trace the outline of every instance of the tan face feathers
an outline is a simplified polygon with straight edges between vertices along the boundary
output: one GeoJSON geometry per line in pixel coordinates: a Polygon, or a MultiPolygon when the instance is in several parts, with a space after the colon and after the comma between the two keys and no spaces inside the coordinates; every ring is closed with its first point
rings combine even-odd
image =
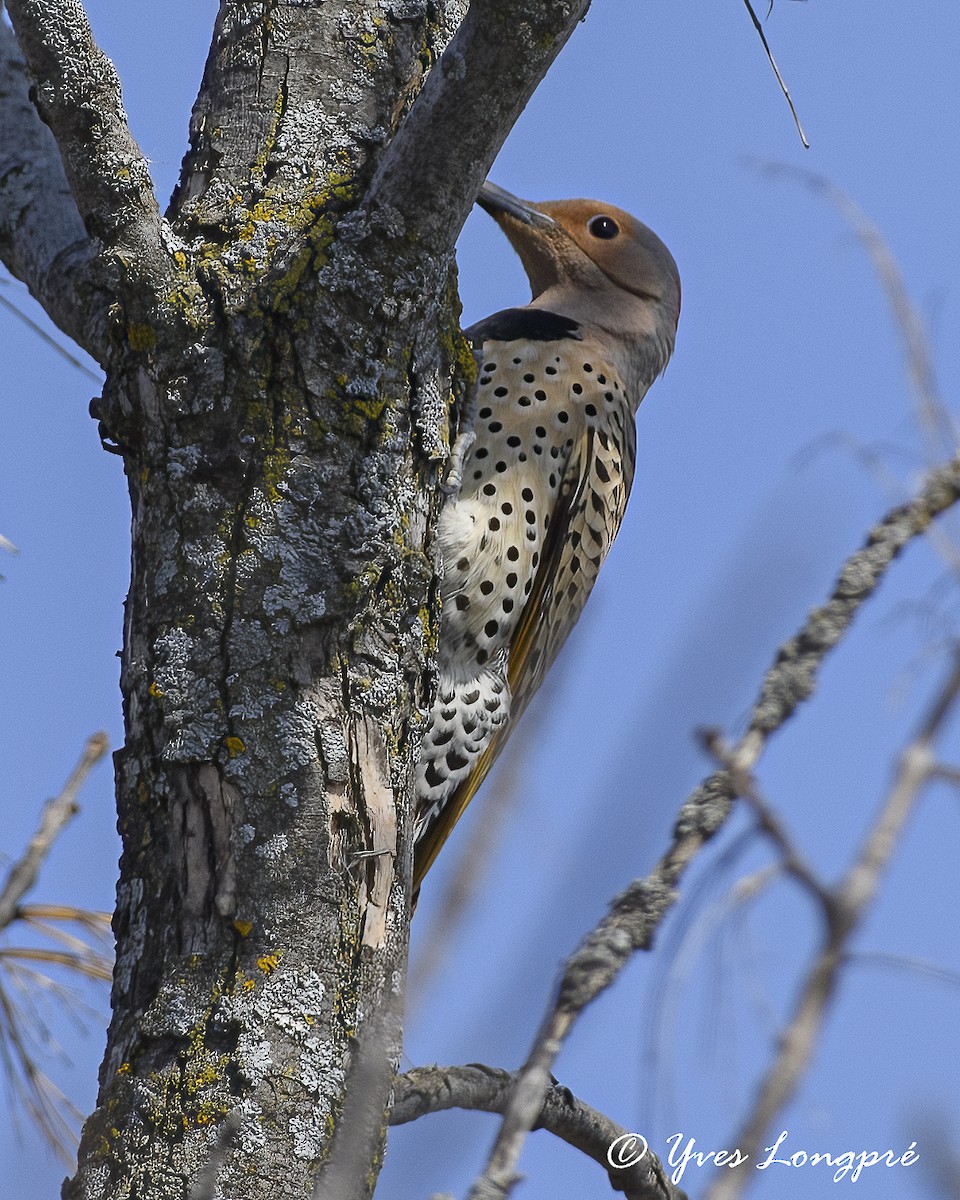
{"type": "Polygon", "coordinates": [[[675,306],[678,318],[680,301],[680,279],[674,259],[665,245],[649,228],[619,208],[591,200],[578,199],[543,203],[540,210],[555,220],[583,252],[618,286],[641,297],[675,306]]]}
{"type": "Polygon", "coordinates": [[[621,340],[627,350],[633,345],[654,368],[654,375],[664,368],[672,350],[680,311],[680,281],[676,263],[666,246],[649,228],[619,208],[599,201],[580,199],[534,203],[518,199],[497,186],[485,182],[477,201],[497,221],[521,258],[533,292],[532,306],[558,312],[621,340]]]}

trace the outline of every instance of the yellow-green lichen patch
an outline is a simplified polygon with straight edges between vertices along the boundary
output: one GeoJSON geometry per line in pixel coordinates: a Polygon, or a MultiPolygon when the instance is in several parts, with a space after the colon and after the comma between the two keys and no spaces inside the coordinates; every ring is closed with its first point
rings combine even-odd
{"type": "Polygon", "coordinates": [[[105,1106],[104,1115],[107,1130],[100,1152],[106,1157],[113,1157],[113,1146],[125,1137],[125,1122],[119,1119],[136,1110],[165,1139],[178,1138],[185,1129],[219,1123],[230,1109],[228,1081],[229,1058],[226,1053],[209,1050],[205,1041],[206,1017],[188,1031],[183,1048],[176,1060],[160,1070],[142,1075],[137,1074],[132,1063],[125,1062],[118,1068],[105,1106]]]}
{"type": "Polygon", "coordinates": [[[452,360],[456,365],[458,371],[468,388],[475,384],[478,376],[478,366],[472,345],[459,328],[453,340],[454,350],[452,360]]]}
{"type": "Polygon", "coordinates": [[[253,165],[252,173],[256,179],[261,179],[265,171],[276,144],[285,107],[285,89],[282,82],[277,85],[271,122],[260,151],[253,165]]]}
{"type": "MultiPolygon", "coordinates": [[[[194,279],[185,279],[174,286],[166,295],[166,302],[187,328],[198,333],[209,326],[209,320],[206,311],[206,298],[199,284],[194,279]]],[[[181,259],[186,260],[181,251],[175,257],[179,267],[181,259]]]]}
{"type": "Polygon", "coordinates": [[[136,352],[146,352],[155,349],[157,342],[156,332],[152,327],[144,323],[130,322],[127,326],[127,340],[130,348],[136,352]]]}
{"type": "Polygon", "coordinates": [[[386,398],[382,396],[376,397],[357,397],[351,399],[352,407],[360,413],[369,421],[378,421],[382,415],[386,404],[386,398]]]}

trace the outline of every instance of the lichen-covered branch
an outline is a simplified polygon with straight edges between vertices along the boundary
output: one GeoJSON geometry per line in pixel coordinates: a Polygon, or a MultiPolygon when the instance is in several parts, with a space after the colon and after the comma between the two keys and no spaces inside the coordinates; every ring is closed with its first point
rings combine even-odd
{"type": "Polygon", "coordinates": [[[26,66],[12,31],[0,14],[0,152],[0,259],[11,273],[23,282],[60,328],[102,362],[106,355],[105,317],[111,297],[97,288],[91,266],[97,251],[96,242],[88,236],[65,175],[57,146],[49,129],[42,122],[30,98],[26,66]]]}
{"type": "Polygon", "coordinates": [[[383,157],[370,192],[375,212],[379,209],[427,249],[436,250],[452,245],[486,174],[506,136],[533,91],[589,7],[589,0],[473,0],[461,25],[426,82],[383,157]]]}
{"type": "MultiPolygon", "coordinates": [[[[713,773],[690,797],[680,810],[671,847],[647,878],[636,880],[614,900],[608,912],[565,964],[557,994],[545,1016],[529,1056],[520,1072],[487,1166],[470,1193],[472,1200],[507,1194],[514,1183],[516,1163],[527,1131],[532,1127],[550,1081],[550,1071],[564,1041],[582,1010],[612,984],[635,951],[649,948],[662,918],[675,900],[675,889],[692,858],[727,820],[736,791],[727,770],[713,773]]],[[[781,647],[760,688],[748,730],[732,751],[732,760],[742,771],[752,771],[769,737],[786,722],[798,706],[813,693],[819,669],[830,650],[839,643],[859,609],[874,592],[888,568],[906,545],[960,498],[960,455],[929,473],[920,491],[911,501],[891,511],[869,532],[865,545],[846,561],[827,604],[811,612],[798,634],[781,647]]]]}
{"type": "MultiPolygon", "coordinates": [[[[630,1132],[581,1100],[560,1084],[553,1082],[546,1092],[534,1129],[544,1129],[587,1155],[606,1170],[612,1188],[631,1200],[680,1200],[684,1195],[671,1181],[661,1162],[651,1151],[621,1155],[624,1166],[616,1166],[618,1146],[626,1146],[632,1137],[630,1132]]],[[[455,1108],[494,1113],[504,1113],[517,1074],[479,1064],[465,1066],[416,1068],[396,1077],[390,1125],[402,1125],[428,1114],[455,1108]]]]}
{"type": "Polygon", "coordinates": [[[162,245],[161,220],[147,163],[130,132],[121,99],[119,80],[113,65],[95,43],[81,0],[7,0],[6,5],[16,35],[35,84],[37,104],[57,143],[76,203],[87,230],[102,243],[123,279],[150,279],[153,290],[174,275],[173,265],[162,245]]]}

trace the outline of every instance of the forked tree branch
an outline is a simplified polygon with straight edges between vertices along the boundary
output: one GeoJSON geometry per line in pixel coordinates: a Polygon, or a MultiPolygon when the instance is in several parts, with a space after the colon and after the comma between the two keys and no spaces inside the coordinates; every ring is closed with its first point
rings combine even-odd
{"type": "Polygon", "coordinates": [[[13,27],[36,87],[36,102],[58,145],[68,181],[87,230],[105,245],[124,277],[139,281],[150,277],[154,289],[173,275],[172,263],[161,246],[161,219],[147,162],[131,134],[122,103],[119,79],[113,65],[96,44],[81,0],[5,0],[13,27]]]}
{"type": "MultiPolygon", "coordinates": [[[[717,1175],[706,1194],[707,1200],[736,1200],[744,1191],[748,1177],[746,1166],[754,1166],[771,1124],[790,1101],[810,1063],[851,940],[875,896],[893,852],[899,844],[904,825],[926,785],[938,776],[934,745],[960,694],[960,656],[957,652],[950,678],[943,686],[913,741],[902,752],[893,784],[858,857],[837,886],[826,893],[826,930],[821,950],[802,985],[792,1020],[777,1038],[778,1052],[761,1082],[753,1108],[732,1141],[743,1154],[744,1167],[717,1175]]],[[[721,752],[740,795],[752,789],[752,780],[744,777],[735,762],[721,752]]],[[[776,839],[786,860],[792,852],[790,838],[782,832],[776,839]]]]}
{"type": "MultiPolygon", "coordinates": [[[[617,1145],[631,1138],[630,1132],[576,1097],[566,1088],[554,1082],[547,1090],[534,1128],[546,1130],[583,1152],[606,1170],[613,1190],[621,1193],[629,1200],[679,1200],[684,1194],[672,1183],[660,1160],[649,1150],[636,1162],[620,1167],[613,1166],[617,1145]]],[[[479,1064],[465,1066],[416,1068],[396,1077],[390,1125],[406,1124],[427,1114],[455,1108],[494,1113],[504,1113],[517,1074],[479,1064]]]]}
{"type": "MultiPolygon", "coordinates": [[[[614,981],[635,951],[650,948],[655,931],[675,898],[675,888],[692,858],[726,821],[736,792],[727,769],[713,773],[688,799],[678,815],[673,844],[648,877],[635,881],[613,901],[610,910],[567,961],[555,999],[546,1014],[529,1057],[519,1074],[486,1168],[470,1192],[471,1200],[507,1195],[516,1180],[516,1166],[525,1136],[536,1120],[550,1082],[550,1071],[563,1043],[581,1011],[614,981]]],[[[752,771],[770,737],[814,691],[817,674],[829,651],[839,643],[862,604],[872,595],[889,566],[909,542],[960,498],[960,459],[960,455],[929,473],[916,498],[890,512],[870,531],[864,546],[846,561],[827,604],[812,611],[798,634],[780,647],[774,663],[763,680],[748,730],[730,753],[738,771],[752,771]]]]}
{"type": "Polygon", "coordinates": [[[773,844],[780,854],[780,869],[795,880],[821,908],[829,921],[832,896],[794,843],[775,810],[760,792],[752,773],[741,768],[720,734],[713,730],[703,733],[703,746],[728,772],[736,797],[746,802],[753,811],[759,829],[773,844]]]}
{"type": "Polygon", "coordinates": [[[23,282],[61,329],[102,363],[106,353],[105,321],[110,298],[96,291],[91,264],[97,252],[97,243],[88,236],[65,175],[58,148],[49,129],[43,124],[30,97],[26,66],[14,34],[0,14],[0,161],[0,258],[11,273],[23,282]]]}
{"type": "Polygon", "coordinates": [[[427,79],[421,91],[386,152],[371,186],[372,205],[402,221],[407,233],[417,236],[425,250],[446,253],[452,246],[490,166],[523,107],[589,7],[590,0],[473,0],[462,24],[427,79]]]}

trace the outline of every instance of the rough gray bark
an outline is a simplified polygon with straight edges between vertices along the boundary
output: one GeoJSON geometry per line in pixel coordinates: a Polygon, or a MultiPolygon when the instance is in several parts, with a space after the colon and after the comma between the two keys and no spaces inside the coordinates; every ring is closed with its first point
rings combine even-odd
{"type": "Polygon", "coordinates": [[[588,0],[473,0],[357,0],[346,8],[314,0],[222,0],[179,188],[167,216],[160,215],[145,161],[128,130],[113,67],[96,47],[79,0],[7,0],[16,39],[0,24],[0,257],[107,373],[97,411],[105,439],[122,453],[133,513],[132,581],[126,607],[122,678],[127,742],[115,759],[123,853],[114,926],[119,948],[98,1107],[85,1126],[77,1175],[63,1190],[68,1200],[187,1200],[197,1186],[231,1198],[373,1194],[400,1031],[409,914],[411,774],[428,700],[437,627],[437,591],[430,531],[452,415],[474,368],[458,329],[452,245],[487,168],[523,104],[587,7],[588,0]]]}

